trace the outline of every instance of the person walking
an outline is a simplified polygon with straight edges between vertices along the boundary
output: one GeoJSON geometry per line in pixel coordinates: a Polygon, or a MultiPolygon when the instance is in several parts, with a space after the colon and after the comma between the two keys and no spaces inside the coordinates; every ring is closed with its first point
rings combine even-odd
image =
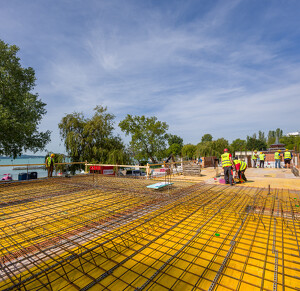
{"type": "Polygon", "coordinates": [[[291,152],[287,149],[286,149],[284,153],[284,165],[285,163],[284,167],[286,168],[290,168],[290,163],[293,156],[291,152]]]}
{"type": "Polygon", "coordinates": [[[234,185],[233,174],[233,168],[235,167],[234,163],[232,159],[232,155],[229,153],[228,149],[225,148],[224,150],[224,154],[221,155],[222,165],[222,166],[224,170],[224,174],[225,184],[229,184],[232,186],[234,185]]]}
{"type": "Polygon", "coordinates": [[[257,160],[258,158],[257,151],[255,150],[252,156],[253,167],[256,168],[257,166],[257,160]]]}
{"type": "Polygon", "coordinates": [[[260,153],[259,156],[260,163],[259,167],[262,168],[264,168],[265,156],[266,155],[261,152],[260,153]]]}
{"type": "Polygon", "coordinates": [[[276,169],[278,165],[278,168],[281,168],[281,163],[280,165],[281,159],[281,158],[280,154],[281,150],[277,150],[279,151],[275,152],[274,156],[275,162],[275,167],[276,169]]]}
{"type": "Polygon", "coordinates": [[[232,161],[234,161],[236,173],[238,178],[240,181],[242,183],[247,181],[247,179],[245,175],[245,172],[247,168],[247,164],[243,161],[239,160],[236,158],[232,161]]]}
{"type": "Polygon", "coordinates": [[[48,171],[48,177],[52,177],[54,166],[54,156],[56,155],[52,154],[51,155],[47,157],[46,162],[46,167],[48,171]]]}

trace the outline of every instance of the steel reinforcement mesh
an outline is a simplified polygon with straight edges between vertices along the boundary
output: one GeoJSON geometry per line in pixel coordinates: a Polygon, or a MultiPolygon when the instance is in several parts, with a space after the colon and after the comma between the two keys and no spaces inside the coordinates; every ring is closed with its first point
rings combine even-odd
{"type": "Polygon", "coordinates": [[[0,184],[0,290],[278,290],[299,290],[300,284],[300,213],[299,208],[300,196],[298,191],[257,188],[235,187],[177,182],[171,187],[158,191],[145,188],[153,181],[146,180],[95,176],[58,178],[42,181],[0,184]]]}

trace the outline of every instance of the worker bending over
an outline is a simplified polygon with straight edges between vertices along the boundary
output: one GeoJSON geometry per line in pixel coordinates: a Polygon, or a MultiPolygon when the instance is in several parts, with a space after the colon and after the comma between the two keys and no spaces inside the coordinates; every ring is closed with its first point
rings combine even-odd
{"type": "Polygon", "coordinates": [[[46,167],[48,171],[48,177],[52,177],[54,165],[54,156],[56,155],[52,154],[50,155],[52,156],[48,156],[46,160],[46,167]]]}
{"type": "Polygon", "coordinates": [[[260,163],[259,167],[261,168],[264,168],[265,157],[265,153],[264,155],[261,151],[259,157],[260,163]]]}
{"type": "Polygon", "coordinates": [[[247,168],[247,164],[243,161],[239,160],[236,158],[235,157],[234,161],[236,173],[237,176],[240,181],[240,182],[244,182],[248,180],[247,179],[245,175],[245,172],[247,168]]]}
{"type": "Polygon", "coordinates": [[[278,165],[278,168],[281,168],[281,163],[280,165],[281,159],[281,158],[280,154],[281,150],[277,150],[279,151],[275,152],[274,156],[275,162],[275,167],[276,169],[278,165]]]}
{"type": "Polygon", "coordinates": [[[287,168],[290,168],[290,163],[292,158],[292,154],[287,148],[284,153],[284,162],[285,166],[283,167],[287,168]]]}
{"type": "Polygon", "coordinates": [[[233,176],[233,168],[235,167],[234,163],[232,159],[232,155],[228,152],[228,149],[224,149],[224,154],[221,155],[222,165],[222,166],[224,170],[224,175],[225,183],[227,184],[231,183],[230,184],[232,187],[234,183],[233,176]]]}

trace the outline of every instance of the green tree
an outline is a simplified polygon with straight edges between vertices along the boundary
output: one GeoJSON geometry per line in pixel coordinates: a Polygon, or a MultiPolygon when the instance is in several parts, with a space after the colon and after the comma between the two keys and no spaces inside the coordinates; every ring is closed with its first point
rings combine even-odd
{"type": "Polygon", "coordinates": [[[264,142],[258,139],[248,136],[247,137],[246,148],[251,151],[254,150],[265,150],[267,148],[267,144],[264,142]]]}
{"type": "Polygon", "coordinates": [[[198,143],[196,147],[196,151],[195,153],[197,157],[204,157],[213,156],[217,154],[213,148],[213,141],[205,141],[207,142],[202,142],[198,143]]]}
{"type": "Polygon", "coordinates": [[[23,152],[29,150],[35,152],[44,149],[46,144],[50,141],[50,131],[42,132],[38,132],[38,126],[42,118],[46,113],[45,104],[38,98],[38,94],[32,94],[35,84],[35,73],[32,67],[22,68],[20,64],[20,59],[17,57],[18,47],[14,45],[10,46],[0,39],[0,122],[1,126],[0,137],[0,154],[11,156],[15,158],[23,152]]]}
{"type": "Polygon", "coordinates": [[[182,147],[183,145],[183,139],[180,137],[176,135],[168,134],[168,143],[170,147],[173,144],[177,144],[182,147]]]}
{"type": "Polygon", "coordinates": [[[285,147],[290,150],[293,150],[295,147],[295,150],[299,152],[300,148],[300,136],[283,136],[282,138],[281,136],[280,143],[286,144],[285,145],[285,147]]]}
{"type": "Polygon", "coordinates": [[[270,146],[270,145],[275,143],[275,138],[276,140],[275,135],[275,131],[271,131],[271,129],[268,134],[267,143],[268,146],[270,146]]]}
{"type": "Polygon", "coordinates": [[[275,130],[270,130],[268,134],[267,143],[268,146],[270,146],[270,145],[275,143],[276,141],[277,136],[278,138],[278,140],[283,137],[283,133],[282,129],[278,128],[274,131],[275,130]]]}
{"type": "Polygon", "coordinates": [[[181,150],[183,146],[183,139],[180,137],[176,135],[168,134],[168,141],[169,147],[166,151],[166,155],[169,156],[172,154],[175,156],[181,156],[181,150]]]}
{"type": "Polygon", "coordinates": [[[244,151],[246,148],[246,141],[238,138],[239,139],[234,140],[231,144],[230,147],[233,153],[236,151],[244,151]]]}
{"type": "Polygon", "coordinates": [[[96,113],[90,118],[84,117],[83,113],[76,113],[68,114],[63,118],[59,124],[60,134],[66,148],[67,153],[73,162],[81,162],[87,160],[93,163],[97,162],[106,163],[112,162],[120,164],[126,163],[129,158],[125,151],[124,145],[119,137],[113,135],[114,125],[114,115],[107,113],[107,107],[98,106],[94,109],[96,113]]]}
{"type": "Polygon", "coordinates": [[[225,148],[229,148],[229,144],[227,140],[223,138],[219,138],[218,140],[212,141],[201,142],[197,145],[196,154],[199,157],[206,157],[211,156],[220,157],[223,153],[225,148]]]}
{"type": "Polygon", "coordinates": [[[145,117],[144,115],[140,116],[133,116],[128,114],[125,119],[120,122],[119,126],[123,132],[127,135],[131,135],[130,145],[136,159],[141,160],[150,158],[153,163],[156,163],[156,159],[160,159],[164,156],[166,147],[166,143],[168,136],[166,132],[168,129],[168,125],[164,122],[158,121],[156,117],[145,117]]]}
{"type": "Polygon", "coordinates": [[[192,159],[196,157],[196,145],[188,144],[187,144],[183,146],[182,151],[182,156],[189,159],[192,159]]]}
{"type": "Polygon", "coordinates": [[[212,135],[210,134],[204,134],[201,139],[201,143],[202,142],[212,141],[213,139],[212,135]]]}
{"type": "Polygon", "coordinates": [[[213,143],[213,148],[215,152],[214,156],[220,157],[224,152],[224,150],[225,148],[230,149],[229,143],[228,140],[227,140],[223,138],[220,138],[216,140],[213,143]]]}
{"type": "Polygon", "coordinates": [[[178,145],[180,144],[174,143],[172,144],[171,144],[169,148],[166,151],[167,156],[170,156],[172,153],[174,157],[178,156],[182,156],[181,155],[182,146],[178,145]]]}
{"type": "Polygon", "coordinates": [[[277,128],[275,132],[276,136],[278,136],[279,140],[282,136],[283,138],[283,130],[279,128],[277,128]]]}
{"type": "Polygon", "coordinates": [[[258,140],[262,141],[262,142],[266,143],[267,140],[265,136],[265,133],[261,131],[259,131],[258,134],[258,140]]]}

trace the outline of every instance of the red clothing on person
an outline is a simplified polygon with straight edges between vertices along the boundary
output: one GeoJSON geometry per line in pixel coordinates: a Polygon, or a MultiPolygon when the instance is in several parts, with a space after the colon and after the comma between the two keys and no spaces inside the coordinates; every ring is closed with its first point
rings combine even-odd
{"type": "Polygon", "coordinates": [[[238,163],[234,165],[236,166],[235,167],[236,171],[239,171],[241,165],[242,164],[238,163]]]}

